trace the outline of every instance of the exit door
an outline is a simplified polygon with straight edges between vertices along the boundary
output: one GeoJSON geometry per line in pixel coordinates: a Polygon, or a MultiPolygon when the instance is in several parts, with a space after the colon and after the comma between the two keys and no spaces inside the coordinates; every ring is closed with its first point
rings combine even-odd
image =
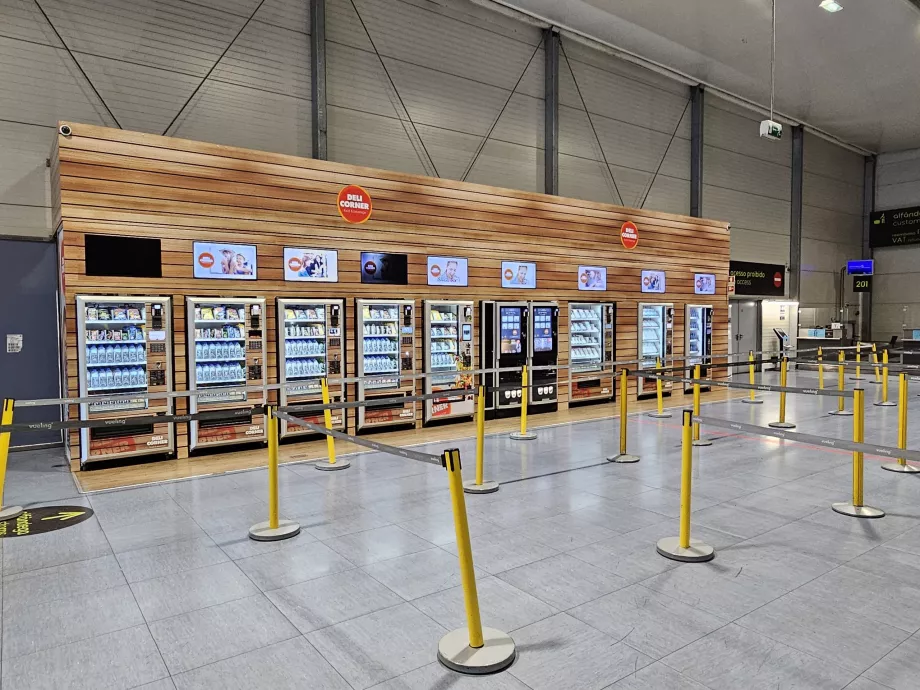
{"type": "Polygon", "coordinates": [[[759,318],[760,302],[746,302],[734,299],[730,303],[730,326],[731,340],[730,345],[733,362],[738,362],[744,359],[741,355],[745,355],[751,351],[758,351],[760,339],[759,318]]]}

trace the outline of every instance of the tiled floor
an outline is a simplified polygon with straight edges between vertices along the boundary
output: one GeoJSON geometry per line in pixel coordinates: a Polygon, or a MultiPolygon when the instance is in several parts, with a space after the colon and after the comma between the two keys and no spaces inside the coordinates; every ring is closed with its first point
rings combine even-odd
{"type": "MultiPolygon", "coordinates": [[[[440,468],[379,454],[356,456],[347,472],[322,473],[305,464],[281,468],[282,513],[302,523],[302,535],[280,544],[249,541],[247,527],[266,518],[266,474],[260,470],[80,497],[58,452],[14,453],[11,458],[6,501],[30,505],[77,504],[94,508],[93,519],[51,534],[2,540],[1,690],[55,689],[240,690],[449,690],[756,690],[769,688],[917,690],[920,680],[920,478],[879,471],[879,459],[866,458],[866,502],[889,511],[882,521],[858,521],[831,512],[829,503],[849,498],[851,456],[841,452],[704,428],[714,444],[695,453],[693,535],[717,546],[717,559],[706,565],[678,565],[655,554],[656,539],[676,535],[679,500],[679,414],[670,420],[630,417],[630,451],[642,456],[638,465],[614,465],[603,461],[616,448],[618,421],[608,420],[540,429],[538,442],[516,443],[501,435],[486,439],[487,476],[505,482],[499,493],[467,497],[483,622],[513,634],[520,655],[508,672],[485,678],[460,677],[435,662],[438,638],[465,623],[446,477],[440,468]]],[[[836,400],[801,397],[788,400],[788,416],[804,432],[849,439],[852,419],[826,416],[836,400]]],[[[776,399],[754,407],[735,401],[708,405],[704,414],[764,425],[777,417],[776,399]]],[[[866,419],[866,439],[890,445],[896,440],[896,409],[869,406],[866,419]]],[[[473,441],[459,442],[468,477],[473,474],[473,441]]],[[[920,447],[920,426],[909,445],[920,447]]],[[[879,388],[866,382],[871,402],[879,388]]],[[[814,383],[803,373],[797,383],[814,383]]]]}

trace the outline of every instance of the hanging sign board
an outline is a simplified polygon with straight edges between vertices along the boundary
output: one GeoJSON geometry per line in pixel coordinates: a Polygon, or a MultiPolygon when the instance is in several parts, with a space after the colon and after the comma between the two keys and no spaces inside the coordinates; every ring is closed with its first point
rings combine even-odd
{"type": "Polygon", "coordinates": [[[372,201],[370,195],[362,187],[355,185],[348,185],[340,190],[337,197],[337,209],[342,218],[347,222],[358,224],[366,222],[370,218],[372,211],[372,201]]]}
{"type": "Polygon", "coordinates": [[[847,271],[848,275],[872,275],[874,272],[874,260],[870,259],[865,259],[863,260],[851,260],[847,261],[847,271]]]}
{"type": "Polygon", "coordinates": [[[632,250],[638,245],[639,239],[638,227],[632,221],[627,221],[621,226],[620,234],[621,244],[628,250],[632,250]]]}
{"type": "Polygon", "coordinates": [[[786,269],[784,265],[765,264],[753,262],[730,261],[730,274],[735,280],[735,295],[754,295],[774,297],[782,297],[785,293],[785,273],[786,269]]]}
{"type": "Polygon", "coordinates": [[[920,244],[920,207],[904,208],[870,213],[870,234],[869,243],[872,248],[920,244]]]}
{"type": "Polygon", "coordinates": [[[872,275],[855,275],[853,278],[853,293],[871,293],[872,279],[872,275]]]}

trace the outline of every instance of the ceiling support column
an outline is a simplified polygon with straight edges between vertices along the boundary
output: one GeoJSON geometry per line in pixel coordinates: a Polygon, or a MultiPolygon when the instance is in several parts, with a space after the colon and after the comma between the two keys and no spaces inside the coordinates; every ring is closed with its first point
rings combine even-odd
{"type": "Polygon", "coordinates": [[[789,300],[798,302],[800,298],[802,238],[803,191],[804,173],[804,130],[802,125],[792,127],[792,154],[790,227],[789,250],[789,300]]]}
{"type": "Polygon", "coordinates": [[[559,177],[558,173],[559,153],[559,75],[560,33],[555,27],[550,27],[543,30],[543,44],[545,55],[544,96],[544,193],[559,195],[559,177]]]}
{"type": "Polygon", "coordinates": [[[704,86],[695,84],[691,89],[691,140],[690,163],[690,216],[695,217],[702,217],[703,167],[704,119],[704,86]]]}
{"type": "Polygon", "coordinates": [[[328,160],[327,133],[326,66],[325,11],[325,0],[310,0],[311,29],[310,27],[311,58],[312,152],[313,159],[328,160]]]}

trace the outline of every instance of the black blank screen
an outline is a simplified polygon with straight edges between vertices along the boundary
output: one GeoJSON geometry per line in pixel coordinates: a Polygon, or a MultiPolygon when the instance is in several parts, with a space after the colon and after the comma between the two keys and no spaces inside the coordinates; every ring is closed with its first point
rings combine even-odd
{"type": "Polygon", "coordinates": [[[85,273],[89,276],[114,276],[162,278],[161,239],[100,235],[85,235],[85,273]]]}

